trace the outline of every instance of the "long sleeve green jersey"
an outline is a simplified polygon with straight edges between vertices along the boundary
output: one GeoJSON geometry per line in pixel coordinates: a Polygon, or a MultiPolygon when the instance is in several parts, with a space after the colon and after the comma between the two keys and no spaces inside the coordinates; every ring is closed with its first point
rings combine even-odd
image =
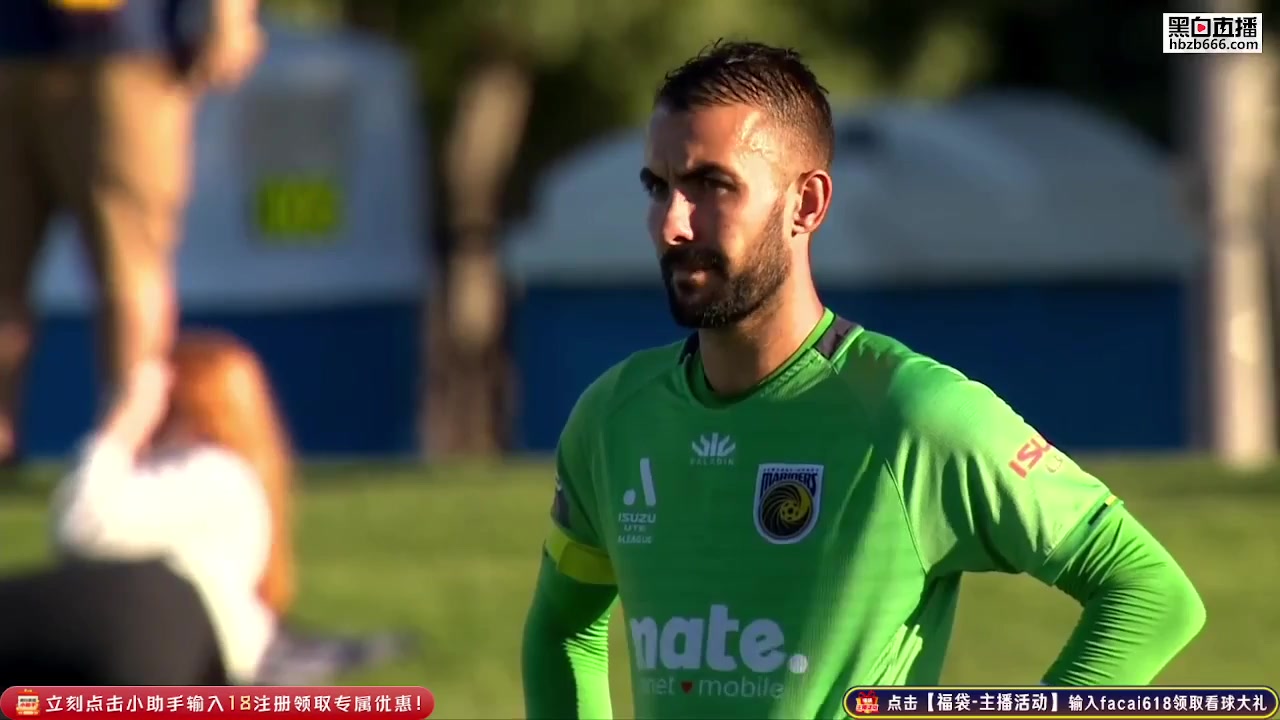
{"type": "Polygon", "coordinates": [[[525,637],[525,691],[530,717],[606,717],[610,715],[605,650],[610,607],[620,598],[627,634],[637,718],[844,718],[843,695],[851,685],[938,685],[953,624],[961,577],[978,572],[1025,573],[1067,592],[1085,605],[1082,621],[1045,681],[1082,684],[1147,682],[1200,629],[1204,610],[1185,576],[1107,487],[1048,441],[986,387],[888,337],[865,330],[828,312],[795,356],[746,395],[727,399],[710,392],[699,365],[696,340],[636,354],[606,373],[582,395],[562,435],[543,571],[525,637]]]}

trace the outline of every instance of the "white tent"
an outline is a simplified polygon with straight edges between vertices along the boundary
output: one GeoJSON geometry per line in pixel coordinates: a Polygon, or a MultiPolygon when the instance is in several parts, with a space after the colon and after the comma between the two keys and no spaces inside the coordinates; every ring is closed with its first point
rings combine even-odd
{"type": "MultiPolygon", "coordinates": [[[[424,279],[422,227],[425,219],[420,118],[417,111],[415,82],[408,62],[389,45],[347,34],[303,35],[272,28],[268,53],[245,86],[233,93],[206,96],[198,115],[194,182],[179,259],[180,290],[185,307],[196,310],[312,308],[368,301],[400,300],[419,297],[424,279]],[[273,220],[270,232],[259,220],[258,202],[269,196],[281,215],[273,220]]],[[[43,310],[84,311],[91,298],[91,286],[73,225],[64,217],[57,222],[37,282],[37,299],[43,310]]]]}
{"type": "MultiPolygon", "coordinates": [[[[1127,128],[1069,100],[1038,94],[1005,93],[980,96],[947,105],[883,104],[844,114],[837,121],[837,162],[833,172],[837,198],[813,248],[815,272],[822,282],[853,286],[875,283],[969,282],[989,280],[1178,276],[1191,269],[1201,248],[1183,220],[1169,169],[1157,148],[1127,128]]],[[[655,258],[643,227],[647,201],[637,180],[644,139],[638,130],[602,141],[562,163],[547,176],[529,221],[511,232],[506,259],[513,276],[524,283],[541,285],[657,282],[655,258]]]]}

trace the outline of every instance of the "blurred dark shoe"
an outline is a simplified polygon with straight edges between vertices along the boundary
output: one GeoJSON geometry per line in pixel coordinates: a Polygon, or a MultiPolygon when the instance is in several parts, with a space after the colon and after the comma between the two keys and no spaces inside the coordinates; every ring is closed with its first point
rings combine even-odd
{"type": "Polygon", "coordinates": [[[420,641],[414,634],[405,632],[384,632],[358,636],[348,635],[331,635],[301,630],[282,623],[262,662],[256,683],[263,685],[319,685],[334,684],[337,679],[349,673],[370,669],[414,656],[420,652],[420,641]]]}

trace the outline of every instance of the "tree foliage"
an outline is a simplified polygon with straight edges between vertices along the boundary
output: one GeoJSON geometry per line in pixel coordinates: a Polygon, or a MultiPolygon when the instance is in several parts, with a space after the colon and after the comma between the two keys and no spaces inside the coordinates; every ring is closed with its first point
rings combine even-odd
{"type": "MultiPolygon", "coordinates": [[[[548,163],[600,135],[641,121],[647,112],[661,74],[718,38],[749,38],[801,48],[840,105],[872,96],[944,97],[965,88],[989,70],[992,59],[985,27],[998,3],[931,3],[921,0],[887,3],[870,0],[808,0],[802,4],[769,0],[658,0],[641,4],[627,0],[489,0],[469,3],[456,0],[351,0],[351,14],[374,21],[362,23],[390,36],[412,53],[422,82],[424,105],[436,134],[443,133],[469,66],[488,55],[500,54],[521,62],[534,81],[533,106],[524,144],[509,187],[507,209],[520,209],[529,188],[548,163]]],[[[267,6],[297,17],[325,17],[328,0],[273,0],[267,6]]]]}
{"type": "Polygon", "coordinates": [[[1169,139],[1169,59],[1158,50],[1161,7],[1149,2],[1117,3],[1104,0],[1044,0],[1035,4],[1007,0],[804,0],[475,0],[265,0],[270,9],[313,23],[345,23],[389,37],[411,54],[418,73],[435,174],[433,207],[441,209],[433,235],[435,288],[430,299],[429,383],[437,393],[427,401],[436,422],[465,428],[456,437],[428,444],[440,452],[490,453],[505,443],[513,374],[504,365],[501,332],[466,331],[467,315],[457,309],[466,302],[503,312],[503,280],[497,259],[501,224],[522,215],[541,174],[558,159],[599,136],[643,121],[662,74],[718,38],[746,38],[800,48],[826,85],[837,108],[875,97],[944,98],[987,83],[1062,88],[1139,124],[1156,138],[1169,139]],[[488,123],[487,134],[456,132],[465,123],[488,123]],[[485,164],[492,172],[467,175],[468,165],[485,164]],[[504,105],[491,89],[503,87],[510,96],[504,105]],[[464,422],[480,406],[486,417],[464,422]],[[514,141],[511,163],[502,150],[514,141]],[[502,114],[503,125],[484,113],[502,114]],[[487,96],[489,112],[476,104],[487,96]],[[465,268],[466,284],[455,281],[465,268]]]}

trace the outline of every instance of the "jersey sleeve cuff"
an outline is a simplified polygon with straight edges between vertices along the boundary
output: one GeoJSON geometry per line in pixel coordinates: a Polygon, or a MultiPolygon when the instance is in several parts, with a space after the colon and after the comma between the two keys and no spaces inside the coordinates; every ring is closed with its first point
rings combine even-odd
{"type": "Polygon", "coordinates": [[[1107,492],[1088,510],[1077,525],[1059,542],[1042,565],[1032,575],[1045,584],[1052,585],[1056,582],[1068,565],[1088,540],[1094,529],[1112,510],[1123,505],[1122,501],[1113,493],[1107,492]]]}
{"type": "Polygon", "coordinates": [[[600,585],[615,585],[616,581],[613,569],[607,553],[600,549],[580,542],[572,538],[553,522],[544,546],[545,550],[559,572],[567,577],[585,584],[600,585]]]}

